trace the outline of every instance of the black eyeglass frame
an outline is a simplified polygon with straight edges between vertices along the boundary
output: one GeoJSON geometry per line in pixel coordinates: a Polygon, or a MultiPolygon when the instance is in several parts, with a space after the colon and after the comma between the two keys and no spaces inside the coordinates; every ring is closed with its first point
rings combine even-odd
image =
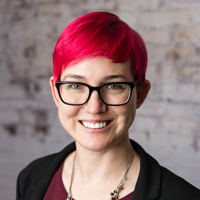
{"type": "Polygon", "coordinates": [[[138,85],[138,81],[132,82],[112,82],[106,83],[96,87],[91,86],[85,83],[79,82],[70,82],[62,81],[60,82],[55,82],[55,85],[57,89],[59,96],[61,100],[64,104],[75,106],[80,106],[85,104],[89,99],[93,91],[97,91],[102,102],[107,105],[110,106],[119,106],[124,105],[128,103],[132,95],[132,90],[133,92],[134,87],[138,85]],[[87,86],[89,89],[89,93],[88,97],[84,103],[80,104],[74,104],[68,103],[63,100],[61,96],[60,90],[60,86],[63,84],[67,84],[65,83],[72,84],[79,84],[87,86]],[[101,88],[107,85],[111,85],[114,84],[125,84],[129,86],[131,90],[130,91],[129,97],[128,97],[127,101],[121,104],[109,104],[104,101],[101,95],[101,91],[100,93],[101,88]]]}

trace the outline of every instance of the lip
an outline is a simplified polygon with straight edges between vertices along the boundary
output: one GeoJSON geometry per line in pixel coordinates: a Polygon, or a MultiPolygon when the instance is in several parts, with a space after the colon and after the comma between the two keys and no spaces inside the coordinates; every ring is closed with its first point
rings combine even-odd
{"type": "Polygon", "coordinates": [[[104,132],[112,126],[112,125],[114,121],[114,120],[101,120],[103,119],[99,120],[95,120],[91,119],[93,120],[79,120],[79,124],[80,124],[82,128],[88,132],[95,133],[99,133],[104,132]],[[82,121],[86,122],[95,123],[107,122],[109,121],[109,123],[106,127],[100,128],[90,128],[86,127],[81,123],[82,121]]]}

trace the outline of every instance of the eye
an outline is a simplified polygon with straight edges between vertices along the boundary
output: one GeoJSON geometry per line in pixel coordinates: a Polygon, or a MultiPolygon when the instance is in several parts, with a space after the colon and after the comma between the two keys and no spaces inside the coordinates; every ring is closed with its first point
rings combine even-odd
{"type": "Polygon", "coordinates": [[[112,85],[108,85],[108,89],[117,90],[124,88],[121,86],[123,85],[117,84],[110,84],[112,85]]]}
{"type": "Polygon", "coordinates": [[[69,85],[70,88],[75,90],[83,88],[82,87],[82,85],[80,84],[73,84],[69,85]]]}

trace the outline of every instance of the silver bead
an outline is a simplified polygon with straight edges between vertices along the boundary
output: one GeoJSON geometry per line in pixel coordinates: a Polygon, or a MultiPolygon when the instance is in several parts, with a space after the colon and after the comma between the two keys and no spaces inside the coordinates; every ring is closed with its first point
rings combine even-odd
{"type": "Polygon", "coordinates": [[[68,194],[67,200],[71,200],[71,196],[72,195],[68,194]]]}

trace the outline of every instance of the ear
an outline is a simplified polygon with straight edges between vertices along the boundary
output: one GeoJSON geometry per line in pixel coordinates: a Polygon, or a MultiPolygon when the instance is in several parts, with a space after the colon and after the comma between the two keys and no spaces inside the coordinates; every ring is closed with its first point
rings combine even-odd
{"type": "Polygon", "coordinates": [[[149,91],[151,87],[151,86],[150,82],[146,79],[145,80],[142,84],[142,85],[137,86],[137,97],[136,108],[138,109],[142,104],[146,98],[149,91]]]}
{"type": "Polygon", "coordinates": [[[51,76],[49,80],[49,82],[51,89],[54,101],[57,107],[58,107],[59,97],[57,89],[55,86],[55,80],[53,76],[51,76]]]}

